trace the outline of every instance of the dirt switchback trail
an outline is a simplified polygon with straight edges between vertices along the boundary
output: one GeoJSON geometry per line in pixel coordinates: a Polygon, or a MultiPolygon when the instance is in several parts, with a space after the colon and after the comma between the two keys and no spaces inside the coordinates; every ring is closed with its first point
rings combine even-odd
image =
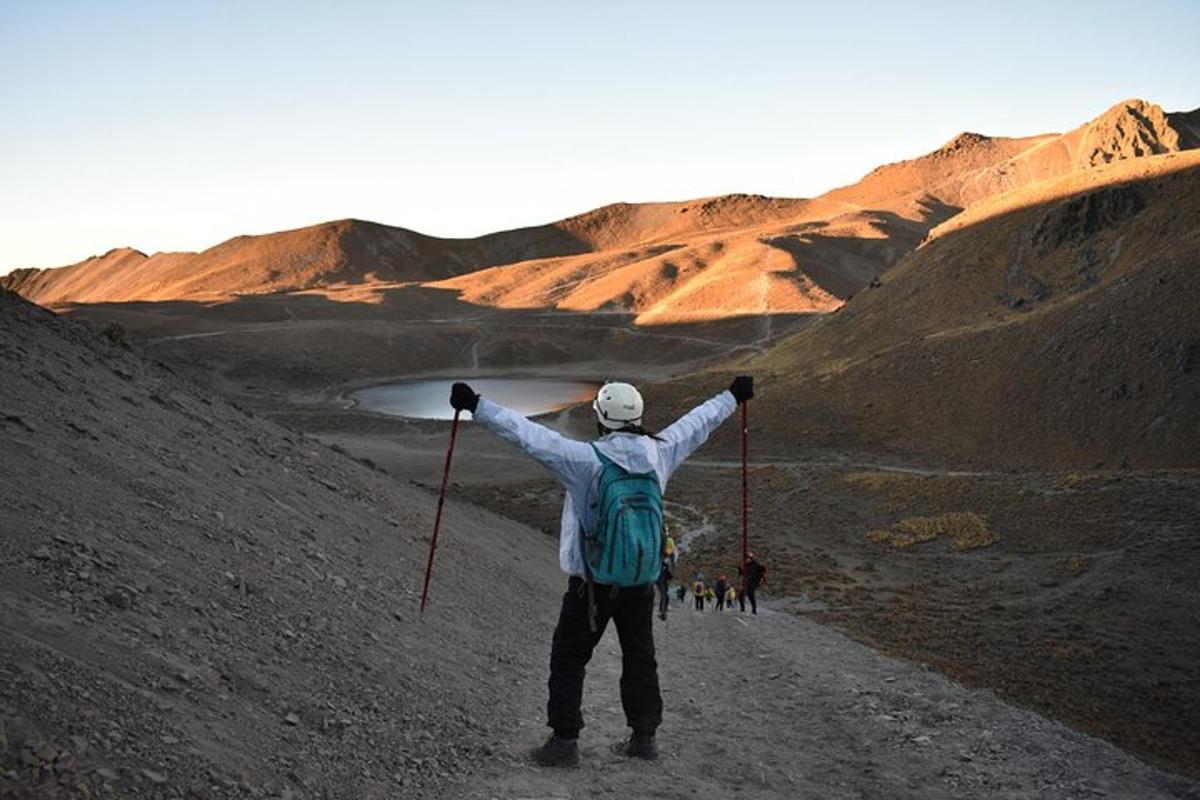
{"type": "MultiPolygon", "coordinates": [[[[1103,741],[1006,704],[990,694],[964,688],[923,667],[888,658],[825,627],[780,610],[762,609],[757,617],[735,612],[696,612],[673,603],[668,624],[656,627],[665,709],[657,763],[622,760],[608,746],[626,733],[618,695],[619,645],[611,625],[590,663],[583,707],[587,724],[581,740],[581,768],[551,771],[526,764],[522,751],[543,739],[544,681],[525,681],[527,719],[514,723],[511,750],[497,755],[495,767],[464,790],[471,798],[576,798],[593,796],[675,798],[742,796],[760,798],[1024,798],[1200,798],[1200,786],[1155,769],[1103,741]]],[[[513,667],[543,675],[545,652],[537,652],[513,667]]]]}

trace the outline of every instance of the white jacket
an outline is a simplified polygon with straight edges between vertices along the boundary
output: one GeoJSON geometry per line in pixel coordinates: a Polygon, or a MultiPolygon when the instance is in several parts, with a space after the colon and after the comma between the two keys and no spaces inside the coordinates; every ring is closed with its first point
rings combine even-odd
{"type": "MultiPolygon", "coordinates": [[[[588,495],[594,494],[603,467],[590,443],[570,439],[513,411],[481,397],[473,416],[474,420],[535,458],[553,472],[565,486],[566,492],[561,518],[559,555],[561,569],[571,576],[585,576],[579,536],[582,527],[589,530],[595,520],[588,495]]],[[[736,402],[730,391],[725,391],[692,410],[657,435],[661,441],[642,435],[616,432],[604,436],[595,443],[604,455],[631,473],[656,473],[664,493],[670,477],[683,461],[705,441],[714,429],[736,409],[736,402]]]]}

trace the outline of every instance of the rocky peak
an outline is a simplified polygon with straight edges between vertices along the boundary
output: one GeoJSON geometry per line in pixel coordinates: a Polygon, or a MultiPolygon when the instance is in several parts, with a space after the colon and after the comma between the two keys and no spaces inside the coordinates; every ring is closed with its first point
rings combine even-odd
{"type": "Polygon", "coordinates": [[[962,151],[991,142],[991,137],[978,133],[965,131],[960,133],[947,142],[934,153],[934,155],[952,155],[962,151]]]}
{"type": "Polygon", "coordinates": [[[1122,159],[1155,155],[1185,149],[1178,131],[1160,106],[1135,98],[1118,103],[1085,126],[1080,139],[1077,159],[1080,166],[1094,166],[1122,159]]]}

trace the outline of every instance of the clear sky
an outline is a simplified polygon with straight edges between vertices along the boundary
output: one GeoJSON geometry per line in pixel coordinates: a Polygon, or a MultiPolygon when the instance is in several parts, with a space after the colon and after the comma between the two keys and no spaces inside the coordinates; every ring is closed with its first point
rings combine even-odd
{"type": "Polygon", "coordinates": [[[151,251],[204,249],[234,235],[285,229],[345,217],[363,218],[443,236],[465,236],[546,222],[611,202],[680,199],[735,191],[806,197],[856,179],[879,163],[920,155],[965,129],[1004,136],[1073,128],[1125,97],[1144,97],[1174,111],[1200,106],[1200,1],[1162,0],[1144,8],[1127,2],[701,2],[251,2],[36,2],[0,0],[0,274],[14,267],[62,265],[123,244],[151,251]]]}

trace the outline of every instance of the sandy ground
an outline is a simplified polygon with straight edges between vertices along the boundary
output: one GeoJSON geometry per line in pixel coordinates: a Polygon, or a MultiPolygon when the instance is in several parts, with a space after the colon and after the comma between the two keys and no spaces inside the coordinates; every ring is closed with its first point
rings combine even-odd
{"type": "MultiPolygon", "coordinates": [[[[585,720],[579,769],[555,770],[527,765],[520,748],[544,735],[535,722],[514,725],[512,748],[466,788],[472,798],[688,797],[959,798],[1043,797],[1066,798],[1159,798],[1200,796],[1200,786],[1157,771],[1105,742],[1008,705],[991,694],[964,688],[929,670],[884,656],[825,627],[775,608],[760,608],[760,613],[695,611],[676,604],[656,632],[665,708],[658,762],[651,764],[618,757],[608,747],[626,734],[617,685],[621,665],[615,631],[609,631],[596,650],[585,686],[585,720]]],[[[546,690],[530,681],[518,693],[530,708],[540,708],[546,690]]],[[[515,666],[537,672],[544,665],[528,657],[515,666]]]]}

